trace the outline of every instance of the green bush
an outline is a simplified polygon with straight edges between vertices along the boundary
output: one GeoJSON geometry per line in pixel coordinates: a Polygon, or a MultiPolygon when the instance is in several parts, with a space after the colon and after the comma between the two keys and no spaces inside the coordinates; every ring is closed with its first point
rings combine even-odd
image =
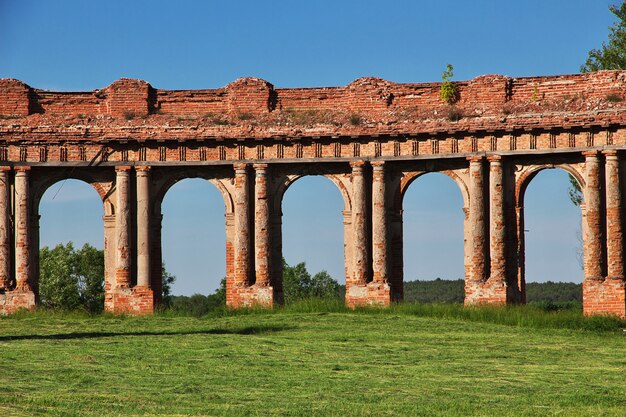
{"type": "Polygon", "coordinates": [[[456,85],[450,81],[453,76],[453,67],[451,64],[447,64],[446,69],[442,74],[442,83],[440,89],[440,97],[445,103],[452,104],[457,101],[457,97],[458,93],[456,85]]]}

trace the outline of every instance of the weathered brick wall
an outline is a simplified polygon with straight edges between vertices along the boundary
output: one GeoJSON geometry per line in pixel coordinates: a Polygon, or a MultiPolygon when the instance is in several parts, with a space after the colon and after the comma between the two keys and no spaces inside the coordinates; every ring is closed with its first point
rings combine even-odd
{"type": "MultiPolygon", "coordinates": [[[[451,107],[439,98],[440,83],[399,84],[376,78],[367,77],[358,79],[344,87],[304,88],[276,88],[266,81],[256,78],[241,78],[220,89],[168,91],[155,89],[143,80],[120,79],[104,89],[91,92],[52,92],[33,89],[20,81],[9,79],[0,79],[0,116],[23,116],[31,114],[43,114],[50,117],[77,116],[110,116],[123,119],[159,113],[173,117],[207,117],[231,133],[227,136],[242,135],[239,117],[262,116],[274,113],[273,127],[281,127],[280,113],[309,111],[292,122],[284,121],[285,125],[324,122],[324,117],[313,113],[323,111],[347,115],[358,114],[363,120],[371,123],[408,122],[414,119],[444,119],[442,125],[458,126],[445,122],[451,107]],[[231,119],[219,119],[219,115],[226,115],[231,119]]],[[[484,75],[469,81],[456,82],[459,100],[454,104],[455,112],[467,119],[491,116],[501,117],[524,113],[525,118],[550,111],[596,111],[623,107],[626,74],[618,71],[604,71],[595,73],[557,76],[513,78],[497,75],[484,75]]],[[[359,126],[345,126],[346,130],[358,130],[359,126]]],[[[389,131],[398,130],[398,126],[387,126],[389,131]]]]}
{"type": "Polygon", "coordinates": [[[0,79],[0,115],[9,116],[24,116],[30,114],[30,87],[23,82],[13,79],[0,79]]]}
{"type": "Polygon", "coordinates": [[[4,228],[12,215],[21,219],[16,245],[0,232],[0,243],[13,251],[5,268],[19,277],[6,276],[0,289],[0,313],[35,305],[37,256],[25,262],[38,240],[37,212],[28,217],[23,207],[31,207],[29,192],[16,193],[12,186],[27,190],[30,183],[41,187],[57,174],[98,168],[114,178],[119,167],[126,167],[126,180],[115,179],[115,191],[98,190],[105,200],[106,308],[110,311],[142,314],[151,311],[161,298],[160,202],[166,189],[177,180],[191,176],[202,177],[216,184],[225,197],[227,301],[233,307],[257,304],[270,305],[282,299],[280,275],[282,256],[281,198],[290,183],[304,175],[325,175],[336,184],[344,199],[344,250],[348,305],[385,304],[402,299],[402,196],[409,183],[424,172],[438,171],[450,176],[459,186],[464,197],[465,223],[466,303],[499,303],[524,302],[523,191],[538,170],[560,166],[577,177],[594,203],[582,209],[586,242],[585,314],[626,314],[626,286],[623,275],[623,184],[625,168],[623,154],[626,149],[626,72],[607,71],[593,74],[514,78],[491,74],[455,83],[458,99],[451,105],[440,100],[440,83],[400,84],[367,76],[342,87],[280,89],[259,78],[241,78],[220,89],[169,91],[156,89],[143,80],[122,79],[94,92],[53,92],[34,89],[18,80],[0,79],[0,165],[8,181],[0,186],[20,212],[5,215],[4,228]],[[135,176],[147,166],[154,176],[148,188],[159,195],[151,196],[150,251],[143,250],[142,285],[137,285],[137,231],[121,227],[127,223],[136,229],[138,196],[135,176]],[[121,249],[131,258],[124,258],[124,276],[115,276],[122,262],[115,254],[121,249]],[[117,190],[124,182],[127,198],[117,201],[117,190]],[[120,211],[127,220],[118,223],[120,211]]]}

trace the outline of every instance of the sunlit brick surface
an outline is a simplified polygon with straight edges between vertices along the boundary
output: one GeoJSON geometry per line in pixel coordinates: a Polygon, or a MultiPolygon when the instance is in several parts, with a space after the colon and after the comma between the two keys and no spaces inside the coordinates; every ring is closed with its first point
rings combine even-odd
{"type": "Polygon", "coordinates": [[[626,136],[626,72],[605,71],[591,74],[514,78],[491,74],[456,83],[458,100],[450,104],[440,100],[440,83],[399,84],[376,78],[362,78],[342,87],[304,88],[278,88],[258,78],[242,78],[218,89],[173,91],[157,89],[142,80],[121,79],[105,88],[89,92],[53,92],[36,89],[14,79],[0,79],[0,312],[9,313],[36,305],[38,288],[39,200],[50,184],[71,176],[93,185],[104,204],[106,311],[147,314],[161,301],[161,202],[168,189],[178,180],[192,176],[207,179],[220,190],[225,204],[227,303],[233,307],[257,305],[268,306],[282,302],[282,197],[291,183],[303,175],[324,175],[337,186],[343,198],[346,303],[351,306],[367,304],[385,305],[402,299],[403,264],[402,198],[410,183],[424,173],[438,171],[452,178],[463,194],[466,286],[466,304],[525,302],[523,197],[528,184],[541,169],[561,168],[573,175],[583,188],[584,282],[584,314],[626,314],[624,271],[623,206],[626,136]]]}

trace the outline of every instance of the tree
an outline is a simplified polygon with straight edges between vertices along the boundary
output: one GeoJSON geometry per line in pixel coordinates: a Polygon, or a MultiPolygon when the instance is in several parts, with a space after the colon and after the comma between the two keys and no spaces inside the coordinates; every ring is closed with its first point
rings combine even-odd
{"type": "Polygon", "coordinates": [[[169,306],[171,302],[171,288],[172,284],[176,281],[176,277],[167,271],[163,262],[162,265],[162,301],[165,306],[169,306]]]}
{"type": "Polygon", "coordinates": [[[220,285],[219,287],[214,294],[207,296],[212,299],[212,303],[216,305],[225,305],[226,303],[226,277],[223,277],[221,281],[220,280],[220,285]]]}
{"type": "MultiPolygon", "coordinates": [[[[40,274],[39,287],[40,305],[47,308],[72,310],[81,308],[92,313],[102,312],[104,305],[104,251],[87,244],[79,250],[75,249],[71,241],[66,244],[59,244],[52,249],[45,247],[40,250],[40,274]]],[[[162,275],[163,298],[166,303],[171,296],[171,286],[177,278],[169,273],[163,264],[162,275]]]]}
{"type": "Polygon", "coordinates": [[[307,270],[304,261],[294,266],[289,266],[283,258],[283,291],[285,303],[289,303],[306,297],[311,280],[311,277],[307,270]]]}
{"type": "MultiPolygon", "coordinates": [[[[626,69],[626,1],[623,1],[620,6],[614,5],[609,6],[609,10],[617,17],[617,21],[609,28],[608,42],[602,44],[602,48],[589,51],[586,62],[580,68],[582,73],[592,72],[602,70],[622,70],[626,69]]],[[[582,194],[580,186],[574,177],[570,175],[570,187],[568,191],[571,201],[579,207],[582,202],[582,194]]]]}
{"type": "Polygon", "coordinates": [[[40,275],[39,288],[40,304],[46,308],[61,309],[75,309],[81,306],[81,300],[77,272],[77,263],[73,243],[69,241],[66,245],[60,244],[52,249],[45,247],[40,250],[40,275]]]}
{"type": "Polygon", "coordinates": [[[305,261],[293,266],[289,266],[283,258],[283,284],[284,300],[286,304],[299,300],[307,298],[338,298],[341,286],[325,271],[319,272],[313,276],[307,271],[305,261]]]}
{"type": "Polygon", "coordinates": [[[571,174],[569,174],[569,178],[570,186],[568,190],[568,195],[573,204],[579,207],[582,203],[583,199],[582,192],[580,185],[577,179],[571,174]]]}
{"type": "Polygon", "coordinates": [[[103,310],[104,302],[104,251],[98,249],[86,243],[80,250],[75,253],[76,271],[80,296],[82,305],[87,311],[94,312],[99,312],[103,310]]]}
{"type": "Polygon", "coordinates": [[[621,5],[610,5],[609,10],[617,17],[617,21],[609,28],[608,42],[602,44],[601,49],[593,49],[589,51],[587,59],[585,63],[580,69],[583,73],[601,70],[622,70],[626,69],[626,1],[623,1],[621,5]]]}
{"type": "Polygon", "coordinates": [[[206,296],[201,294],[194,294],[191,296],[176,296],[170,295],[168,298],[167,308],[177,313],[188,314],[196,317],[200,317],[205,315],[212,311],[224,308],[226,301],[226,278],[223,278],[220,283],[220,287],[212,294],[206,296]]]}
{"type": "Polygon", "coordinates": [[[311,279],[310,292],[310,297],[325,298],[329,299],[332,298],[340,298],[340,291],[341,287],[336,280],[333,279],[327,271],[323,270],[315,274],[311,279]]]}

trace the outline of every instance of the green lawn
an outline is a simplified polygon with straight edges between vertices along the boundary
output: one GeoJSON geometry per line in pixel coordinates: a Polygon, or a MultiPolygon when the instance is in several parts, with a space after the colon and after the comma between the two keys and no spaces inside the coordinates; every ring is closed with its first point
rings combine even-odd
{"type": "Polygon", "coordinates": [[[450,318],[424,317],[399,309],[382,312],[258,312],[199,318],[158,316],[143,318],[35,313],[0,319],[0,415],[242,415],[345,416],[454,415],[559,415],[618,416],[626,411],[626,343],[622,329],[607,331],[526,327],[450,318]]]}

